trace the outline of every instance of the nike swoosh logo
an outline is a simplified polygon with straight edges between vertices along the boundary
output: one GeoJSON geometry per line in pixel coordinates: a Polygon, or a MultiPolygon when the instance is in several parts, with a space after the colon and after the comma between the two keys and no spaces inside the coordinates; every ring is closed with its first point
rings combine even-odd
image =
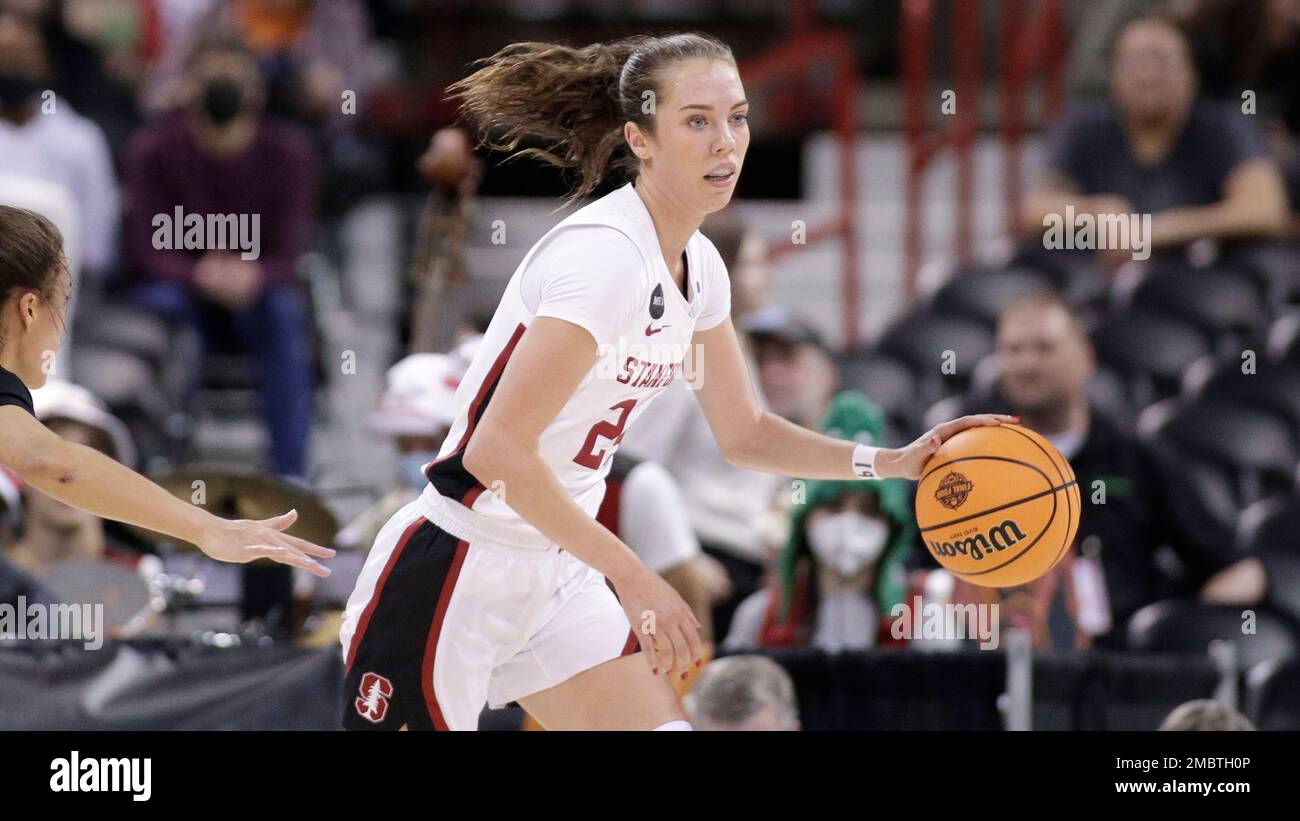
{"type": "Polygon", "coordinates": [[[669,327],[669,325],[665,325],[658,328],[654,328],[652,323],[646,327],[645,331],[645,335],[649,336],[656,334],[660,332],[665,328],[669,327]]]}

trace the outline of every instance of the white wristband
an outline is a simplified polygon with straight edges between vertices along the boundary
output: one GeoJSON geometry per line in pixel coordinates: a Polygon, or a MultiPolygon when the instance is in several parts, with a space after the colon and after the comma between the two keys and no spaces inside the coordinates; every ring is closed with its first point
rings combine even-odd
{"type": "Polygon", "coordinates": [[[852,454],[852,466],[853,472],[859,479],[878,479],[882,478],[877,472],[875,466],[875,460],[880,448],[862,444],[858,444],[852,454]]]}

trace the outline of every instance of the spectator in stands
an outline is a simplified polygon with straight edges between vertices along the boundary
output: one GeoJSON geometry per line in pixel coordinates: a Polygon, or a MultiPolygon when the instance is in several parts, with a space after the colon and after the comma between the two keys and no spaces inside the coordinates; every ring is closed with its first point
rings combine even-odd
{"type": "Polygon", "coordinates": [[[43,33],[55,74],[52,88],[61,99],[69,100],[79,113],[97,123],[104,131],[116,159],[129,136],[139,127],[141,119],[137,104],[137,87],[148,66],[154,61],[162,38],[158,6],[168,0],[64,0],[33,3],[28,0],[0,0],[0,8],[6,8],[28,17],[43,33]]]}
{"type": "MultiPolygon", "coordinates": [[[[24,493],[24,514],[20,536],[10,548],[8,558],[17,567],[38,580],[56,563],[71,559],[106,559],[134,567],[142,554],[118,542],[106,533],[104,520],[51,498],[29,487],[24,493]]],[[[126,426],[109,412],[93,394],[77,385],[59,380],[52,380],[32,394],[37,418],[63,439],[93,448],[128,466],[135,462],[135,450],[126,426]]]]}
{"type": "Polygon", "coordinates": [[[185,10],[145,91],[145,107],[157,111],[184,105],[183,66],[197,43],[214,33],[238,39],[246,43],[255,56],[267,86],[271,112],[303,123],[322,124],[332,129],[348,129],[357,119],[343,112],[343,91],[363,94],[366,77],[362,69],[371,30],[369,14],[362,0],[243,0],[235,3],[200,0],[198,9],[185,10]]]}
{"type": "Polygon", "coordinates": [[[760,384],[773,412],[794,423],[815,429],[827,410],[839,386],[839,376],[829,348],[820,333],[809,323],[792,315],[787,310],[772,310],[764,312],[749,325],[749,332],[754,344],[760,384]]]}
{"type": "Polygon", "coordinates": [[[20,521],[22,509],[21,496],[21,483],[17,476],[0,466],[0,605],[18,606],[21,598],[25,602],[54,602],[53,595],[44,589],[35,579],[8,560],[8,550],[13,541],[14,526],[20,521]]]}
{"type": "MultiPolygon", "coordinates": [[[[736,611],[724,647],[729,650],[788,645],[813,645],[831,652],[875,646],[879,637],[888,636],[888,621],[894,606],[905,600],[908,588],[905,565],[918,539],[907,482],[892,479],[879,482],[806,481],[794,491],[803,497],[793,504],[790,539],[778,559],[774,581],[747,598],[736,611]]],[[[844,392],[835,397],[820,429],[839,438],[879,441],[884,425],[884,413],[859,394],[844,392]]]]}
{"type": "MultiPolygon", "coordinates": [[[[1198,240],[1242,241],[1278,235],[1285,225],[1286,205],[1282,180],[1250,117],[1238,105],[1222,105],[1196,99],[1197,79],[1187,41],[1173,24],[1152,16],[1130,22],[1122,29],[1112,57],[1110,102],[1072,106],[1049,135],[1046,151],[1047,174],[1040,188],[1026,199],[1022,217],[1024,231],[1041,240],[1048,215],[1064,216],[1069,205],[1077,215],[1151,214],[1150,248],[1156,253],[1175,253],[1198,240]]],[[[1132,249],[1106,249],[1099,260],[1112,269],[1131,257],[1132,249]]]]}
{"type": "Polygon", "coordinates": [[[1234,535],[1215,523],[1196,490],[1174,464],[1130,436],[1090,403],[1086,392],[1094,370],[1094,354],[1081,322],[1059,295],[1037,291],[1017,298],[1002,312],[997,329],[997,350],[1001,370],[994,396],[973,401],[968,407],[998,406],[1020,416],[1023,424],[1047,437],[1071,463],[1079,483],[1083,506],[1077,539],[1083,556],[1073,555],[1074,563],[1086,569],[1089,561],[1100,561],[1110,627],[1098,641],[1111,646],[1122,645],[1125,622],[1136,610],[1159,599],[1182,592],[1195,593],[1203,602],[1243,606],[1258,602],[1265,592],[1266,578],[1262,564],[1255,558],[1236,559],[1231,551],[1234,535]],[[1157,550],[1167,543],[1184,567],[1182,580],[1168,578],[1157,560],[1157,550]]]}
{"type": "Polygon", "coordinates": [[[723,566],[703,552],[691,526],[686,499],[678,484],[666,469],[655,461],[639,460],[620,452],[614,456],[610,472],[606,479],[606,491],[596,515],[598,521],[627,544],[651,570],[661,575],[678,593],[691,609],[700,623],[699,636],[704,643],[715,641],[712,612],[713,605],[730,594],[730,584],[723,566]]]}
{"type": "Polygon", "coordinates": [[[270,430],[272,470],[287,477],[305,474],[309,428],[313,405],[313,356],[309,309],[297,275],[302,256],[312,243],[317,197],[316,157],[307,140],[297,130],[262,116],[265,92],[253,55],[237,40],[214,38],[199,45],[187,74],[185,111],[142,130],[132,141],[125,174],[129,196],[125,233],[130,260],[140,281],[131,292],[131,299],[167,318],[199,329],[206,341],[212,342],[220,328],[214,319],[228,319],[240,341],[257,356],[264,417],[270,430]],[[261,246],[255,260],[229,246],[183,249],[165,241],[175,232],[167,229],[177,212],[211,221],[222,215],[242,216],[261,246]]]}
{"type": "MultiPolygon", "coordinates": [[[[716,601],[712,611],[714,636],[726,637],[732,615],[739,602],[760,587],[771,547],[779,543],[779,516],[772,503],[783,481],[774,475],[734,467],[724,459],[696,398],[683,379],[678,379],[661,394],[625,435],[619,451],[642,460],[653,460],[667,469],[680,486],[692,525],[705,553],[696,566],[708,597],[716,601]]],[[[755,312],[766,306],[769,275],[764,241],[736,214],[725,210],[709,217],[700,230],[715,244],[727,268],[732,286],[732,321],[741,329],[755,312]]],[[[747,336],[741,333],[742,350],[752,373],[758,373],[747,336]]],[[[759,406],[768,407],[761,387],[754,379],[759,406]]]]}
{"type": "MultiPolygon", "coordinates": [[[[63,188],[76,209],[77,235],[81,240],[69,250],[73,267],[85,275],[76,282],[79,290],[83,279],[99,290],[104,280],[116,265],[119,210],[118,193],[109,146],[100,127],[74,111],[69,101],[52,93],[53,73],[43,34],[29,18],[10,11],[0,11],[0,175],[32,177],[63,188]]],[[[0,203],[11,204],[4,190],[0,189],[0,203]]]]}
{"type": "Polygon", "coordinates": [[[1300,47],[1300,4],[1292,0],[1192,0],[1171,5],[1170,11],[1186,33],[1192,49],[1202,92],[1241,106],[1244,92],[1251,91],[1265,130],[1279,125],[1293,137],[1300,136],[1300,47]]]}
{"type": "Polygon", "coordinates": [[[1187,702],[1174,709],[1158,728],[1161,731],[1252,731],[1257,728],[1241,713],[1224,703],[1210,699],[1201,699],[1187,702]]]}
{"type": "Polygon", "coordinates": [[[429,483],[421,468],[435,460],[455,417],[455,391],[471,357],[466,359],[454,352],[450,354],[412,354],[390,367],[387,376],[387,385],[377,407],[368,417],[366,425],[371,433],[391,440],[398,453],[397,481],[392,489],[340,532],[335,540],[340,547],[369,550],[380,530],[392,515],[419,495],[429,483]]]}
{"type": "Polygon", "coordinates": [[[703,731],[795,731],[800,729],[794,685],[788,673],[770,658],[756,655],[728,657],[712,661],[705,667],[692,691],[685,697],[684,703],[694,728],[703,731]]]}

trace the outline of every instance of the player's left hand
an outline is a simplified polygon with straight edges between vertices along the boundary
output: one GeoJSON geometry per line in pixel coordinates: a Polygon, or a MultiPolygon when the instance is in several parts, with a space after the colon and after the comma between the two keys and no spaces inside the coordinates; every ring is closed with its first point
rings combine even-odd
{"type": "Polygon", "coordinates": [[[913,480],[919,479],[925,464],[944,442],[962,430],[977,426],[1019,422],[1019,416],[1001,414],[976,414],[961,417],[935,426],[910,444],[900,449],[883,449],[876,457],[876,470],[883,477],[898,477],[913,480]]]}
{"type": "Polygon", "coordinates": [[[242,563],[264,558],[306,570],[320,577],[328,576],[330,571],[312,557],[328,558],[335,555],[335,551],[282,532],[292,525],[297,518],[297,512],[292,510],[285,514],[265,520],[217,520],[217,524],[205,532],[197,545],[203,553],[214,559],[225,562],[242,563]]]}

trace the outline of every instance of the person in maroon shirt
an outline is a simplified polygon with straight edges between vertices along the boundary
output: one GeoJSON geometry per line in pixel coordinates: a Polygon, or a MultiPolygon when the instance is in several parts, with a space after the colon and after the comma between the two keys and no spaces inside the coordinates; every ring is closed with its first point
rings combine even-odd
{"type": "MultiPolygon", "coordinates": [[[[45,386],[53,357],[63,343],[72,284],[60,232],[45,218],[30,211],[0,205],[0,465],[12,472],[28,488],[95,516],[136,525],[194,545],[213,560],[242,563],[265,558],[304,569],[322,578],[330,572],[313,557],[330,558],[334,551],[282,533],[298,519],[295,510],[264,520],[225,520],[179,497],[93,448],[63,438],[35,417],[31,390],[45,386]]],[[[14,592],[12,569],[0,565],[0,593],[14,592]]],[[[26,589],[19,578],[18,592],[26,589]]]]}
{"type": "Polygon", "coordinates": [[[170,320],[197,328],[205,342],[213,342],[229,327],[238,342],[256,356],[265,419],[270,432],[272,470],[286,476],[303,476],[313,400],[313,361],[308,306],[296,274],[300,258],[310,248],[317,203],[317,160],[306,136],[291,126],[263,117],[266,92],[254,56],[239,40],[224,38],[201,41],[192,55],[185,80],[186,105],[181,112],[140,130],[131,141],[125,167],[127,201],[125,229],[128,257],[137,279],[129,298],[170,320]],[[188,230],[196,214],[206,228],[222,223],[226,232],[188,230]]]}

